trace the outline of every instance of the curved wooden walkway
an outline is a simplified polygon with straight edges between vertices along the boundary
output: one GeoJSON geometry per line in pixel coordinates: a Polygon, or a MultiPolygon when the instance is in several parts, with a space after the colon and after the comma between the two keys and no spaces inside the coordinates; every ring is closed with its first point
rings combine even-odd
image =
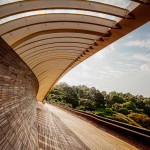
{"type": "Polygon", "coordinates": [[[97,128],[91,124],[67,112],[49,104],[43,104],[39,102],[37,105],[37,115],[39,138],[39,146],[41,150],[94,150],[136,150],[138,149],[121,140],[97,128]]]}

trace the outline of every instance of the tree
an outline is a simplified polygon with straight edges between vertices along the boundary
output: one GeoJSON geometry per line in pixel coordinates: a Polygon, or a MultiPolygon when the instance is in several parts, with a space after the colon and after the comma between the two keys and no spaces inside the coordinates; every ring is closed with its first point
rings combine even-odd
{"type": "Polygon", "coordinates": [[[87,99],[83,99],[82,101],[81,99],[79,103],[82,107],[83,105],[86,110],[92,110],[90,111],[94,110],[94,105],[92,100],[87,99]]]}
{"type": "Polygon", "coordinates": [[[121,103],[121,105],[124,101],[125,102],[122,97],[116,96],[116,95],[112,97],[112,102],[115,103],[121,103]]]}
{"type": "Polygon", "coordinates": [[[136,106],[133,102],[129,101],[130,102],[126,102],[122,104],[123,107],[128,109],[129,110],[133,110],[134,111],[136,107],[136,106]]]}
{"type": "Polygon", "coordinates": [[[76,107],[76,109],[84,111],[86,110],[84,106],[80,105],[81,106],[76,107]]]}
{"type": "Polygon", "coordinates": [[[129,114],[131,112],[126,108],[121,108],[120,107],[119,112],[125,115],[129,114]]]}
{"type": "Polygon", "coordinates": [[[145,105],[144,112],[146,114],[150,117],[150,106],[149,105],[145,105]]]}
{"type": "Polygon", "coordinates": [[[95,87],[91,87],[89,93],[90,91],[90,94],[94,95],[96,92],[96,88],[95,87]]]}
{"type": "Polygon", "coordinates": [[[112,100],[109,94],[104,97],[104,98],[106,102],[106,106],[109,108],[111,108],[113,104],[112,100]]]}
{"type": "Polygon", "coordinates": [[[148,116],[144,114],[135,113],[131,113],[127,116],[129,117],[142,126],[147,128],[150,129],[150,117],[148,117],[148,116]]]}
{"type": "Polygon", "coordinates": [[[111,108],[112,108],[113,112],[114,111],[120,112],[119,111],[122,107],[122,105],[118,103],[114,103],[116,104],[113,104],[111,108]]]}
{"type": "Polygon", "coordinates": [[[112,110],[114,110],[115,111],[123,114],[126,115],[130,113],[128,109],[127,108],[123,108],[122,104],[116,103],[112,105],[112,110]]]}
{"type": "Polygon", "coordinates": [[[72,104],[72,107],[75,108],[78,106],[78,99],[77,99],[70,94],[65,94],[64,99],[66,102],[72,104]]]}
{"type": "Polygon", "coordinates": [[[94,98],[93,101],[94,99],[96,109],[99,108],[104,108],[106,103],[104,99],[104,96],[99,92],[98,92],[94,94],[94,98]]]}
{"type": "Polygon", "coordinates": [[[143,100],[139,99],[136,101],[136,106],[140,109],[144,109],[145,108],[145,104],[144,104],[143,100]]]}
{"type": "Polygon", "coordinates": [[[135,105],[137,101],[137,98],[134,96],[129,100],[132,101],[135,105]]]}
{"type": "Polygon", "coordinates": [[[150,106],[150,98],[146,98],[148,99],[144,99],[143,103],[146,105],[150,106]]]}
{"type": "Polygon", "coordinates": [[[139,95],[135,96],[129,93],[124,94],[113,91],[108,94],[105,91],[101,92],[94,87],[88,88],[88,87],[84,85],[74,86],[70,86],[67,84],[63,82],[64,83],[57,84],[51,91],[46,98],[47,101],[49,101],[63,105],[86,111],[86,110],[91,111],[95,114],[97,114],[101,116],[109,118],[113,118],[113,114],[119,115],[116,119],[116,121],[119,116],[119,120],[128,121],[126,122],[132,124],[132,119],[126,116],[129,114],[134,113],[138,114],[137,115],[139,119],[141,115],[148,115],[141,121],[143,122],[141,125],[146,128],[150,129],[150,117],[147,116],[150,116],[150,98],[143,97],[142,95],[138,96],[139,95]]]}

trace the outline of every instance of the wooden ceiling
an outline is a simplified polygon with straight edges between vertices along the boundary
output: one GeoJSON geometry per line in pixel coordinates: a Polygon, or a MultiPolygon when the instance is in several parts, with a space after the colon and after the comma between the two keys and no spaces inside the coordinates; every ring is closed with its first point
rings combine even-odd
{"type": "Polygon", "coordinates": [[[125,8],[118,7],[111,5],[93,1],[83,0],[20,0],[22,1],[15,0],[6,2],[0,6],[0,35],[26,63],[32,70],[36,76],[39,82],[39,89],[37,97],[37,100],[42,101],[58,80],[70,70],[81,62],[100,50],[109,45],[130,32],[144,24],[150,20],[150,0],[134,0],[125,8]]]}

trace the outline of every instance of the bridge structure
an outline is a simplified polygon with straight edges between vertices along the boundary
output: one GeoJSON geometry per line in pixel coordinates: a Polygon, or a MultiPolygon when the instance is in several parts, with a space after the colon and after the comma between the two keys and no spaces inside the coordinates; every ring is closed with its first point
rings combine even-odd
{"type": "MultiPolygon", "coordinates": [[[[97,0],[12,0],[1,0],[0,3],[0,84],[0,149],[5,150],[25,150],[48,149],[57,149],[68,150],[75,149],[79,150],[88,149],[114,149],[137,149],[121,141],[119,142],[113,137],[106,137],[109,139],[99,143],[99,136],[94,137],[95,133],[101,134],[97,129],[89,125],[86,130],[94,129],[91,132],[91,138],[86,138],[87,135],[84,131],[84,122],[72,116],[69,120],[76,121],[80,123],[83,130],[78,130],[75,126],[71,127],[67,121],[59,119],[60,111],[49,104],[43,105],[39,102],[43,100],[60,78],[77,65],[92,55],[134,30],[146,23],[150,20],[150,0],[132,0],[126,8],[114,6],[114,5],[103,3],[97,0]],[[114,138],[114,142],[111,142],[110,138],[114,138]],[[92,138],[94,138],[96,142],[92,141],[92,138]],[[74,128],[77,132],[73,131],[74,128]],[[81,133],[85,136],[84,138],[81,133]]],[[[67,115],[63,112],[62,113],[65,117],[67,115]]]]}

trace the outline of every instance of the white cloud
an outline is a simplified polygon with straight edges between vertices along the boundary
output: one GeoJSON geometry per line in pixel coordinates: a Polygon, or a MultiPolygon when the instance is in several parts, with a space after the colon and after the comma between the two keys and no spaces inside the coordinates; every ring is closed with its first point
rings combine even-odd
{"type": "Polygon", "coordinates": [[[132,39],[134,36],[130,34],[127,35],[123,38],[128,39],[132,39]]]}
{"type": "Polygon", "coordinates": [[[144,62],[145,63],[141,65],[140,68],[142,71],[150,71],[150,54],[144,55],[146,54],[136,54],[132,57],[136,59],[144,62]]]}
{"type": "Polygon", "coordinates": [[[146,54],[148,55],[144,54],[138,53],[140,54],[136,54],[132,57],[141,61],[148,62],[150,62],[150,54],[146,54]]]}
{"type": "Polygon", "coordinates": [[[88,65],[87,64],[83,62],[83,63],[80,64],[80,66],[81,70],[86,71],[88,71],[90,69],[88,65]]]}
{"type": "Polygon", "coordinates": [[[97,72],[101,78],[101,79],[114,78],[121,78],[127,75],[127,72],[119,69],[119,70],[112,67],[106,67],[108,66],[104,67],[100,70],[98,71],[97,72]]]}
{"type": "Polygon", "coordinates": [[[126,46],[134,46],[142,48],[150,49],[150,39],[145,39],[147,40],[139,40],[131,41],[126,43],[126,46]]]}
{"type": "Polygon", "coordinates": [[[146,71],[150,71],[150,63],[148,64],[144,64],[141,66],[140,67],[141,70],[146,71]]]}
{"type": "Polygon", "coordinates": [[[117,61],[117,63],[116,61],[117,66],[124,68],[124,70],[131,71],[136,71],[139,64],[135,62],[130,63],[117,61]]]}
{"type": "Polygon", "coordinates": [[[103,58],[107,55],[115,51],[115,44],[112,44],[108,46],[97,53],[92,57],[97,58],[100,59],[98,58],[103,58]]]}

